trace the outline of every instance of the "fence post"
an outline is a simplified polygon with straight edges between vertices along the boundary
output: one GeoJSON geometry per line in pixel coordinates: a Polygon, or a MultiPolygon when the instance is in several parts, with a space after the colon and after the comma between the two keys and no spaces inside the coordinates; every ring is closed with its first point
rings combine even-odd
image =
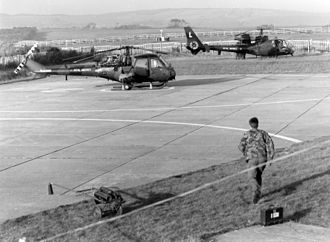
{"type": "Polygon", "coordinates": [[[308,40],[307,49],[308,53],[310,53],[310,46],[311,42],[310,44],[311,40],[308,40]]]}

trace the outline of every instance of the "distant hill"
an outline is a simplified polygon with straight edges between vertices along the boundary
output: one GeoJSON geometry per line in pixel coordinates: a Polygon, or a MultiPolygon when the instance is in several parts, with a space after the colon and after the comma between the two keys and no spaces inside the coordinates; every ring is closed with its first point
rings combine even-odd
{"type": "Polygon", "coordinates": [[[169,9],[147,10],[124,12],[119,12],[96,15],[32,15],[24,14],[16,15],[0,14],[0,28],[25,27],[34,26],[40,28],[55,28],[84,27],[91,23],[95,23],[97,27],[115,27],[119,25],[141,25],[153,27],[167,27],[171,20],[176,18],[185,20],[189,25],[196,27],[208,27],[220,29],[257,26],[263,24],[273,24],[276,26],[306,26],[325,25],[330,23],[330,13],[317,13],[294,11],[279,10],[259,9],[232,9],[228,8],[204,9],[188,9],[169,9]]]}

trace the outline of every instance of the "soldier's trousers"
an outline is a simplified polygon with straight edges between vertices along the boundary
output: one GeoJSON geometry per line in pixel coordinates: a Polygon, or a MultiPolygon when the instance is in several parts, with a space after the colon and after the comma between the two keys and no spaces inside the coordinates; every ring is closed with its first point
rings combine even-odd
{"type": "Polygon", "coordinates": [[[262,174],[266,166],[266,163],[267,159],[263,157],[257,157],[249,159],[248,164],[248,168],[250,168],[261,164],[265,164],[263,166],[256,168],[253,169],[248,172],[248,176],[249,180],[252,190],[252,194],[253,198],[260,198],[261,194],[262,178],[262,174]]]}

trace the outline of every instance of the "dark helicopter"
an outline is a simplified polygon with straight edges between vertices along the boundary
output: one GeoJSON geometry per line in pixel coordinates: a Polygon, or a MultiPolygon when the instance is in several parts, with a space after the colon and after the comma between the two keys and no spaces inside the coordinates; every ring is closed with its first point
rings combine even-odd
{"type": "Polygon", "coordinates": [[[167,84],[167,82],[175,79],[176,73],[173,67],[158,54],[168,54],[165,52],[157,51],[131,46],[124,46],[117,48],[101,51],[94,51],[86,57],[74,61],[73,64],[68,64],[58,67],[46,67],[32,60],[33,55],[37,48],[36,43],[30,50],[15,71],[16,74],[25,66],[34,73],[48,75],[65,75],[66,77],[70,75],[77,76],[91,76],[103,78],[121,83],[123,90],[130,90],[134,85],[138,84],[149,83],[150,89],[154,86],[161,87],[167,84]],[[107,53],[120,50],[124,50],[124,54],[108,56],[103,61],[105,53],[107,53]],[[131,54],[133,49],[141,49],[152,53],[148,53],[136,55],[131,54]],[[96,64],[77,64],[89,60],[96,62],[96,64]]]}
{"type": "Polygon", "coordinates": [[[185,33],[186,33],[187,43],[186,48],[191,51],[192,54],[196,55],[199,51],[208,52],[211,50],[218,51],[219,56],[221,53],[221,51],[232,52],[236,53],[236,59],[245,59],[246,54],[249,54],[257,56],[263,56],[276,57],[282,55],[293,55],[294,51],[293,46],[288,43],[282,39],[269,39],[267,35],[263,35],[263,28],[259,28],[260,32],[258,36],[256,36],[254,40],[250,37],[252,36],[246,32],[235,35],[235,40],[237,40],[237,44],[233,45],[220,45],[222,44],[215,45],[203,44],[192,29],[191,27],[184,27],[185,33]]]}

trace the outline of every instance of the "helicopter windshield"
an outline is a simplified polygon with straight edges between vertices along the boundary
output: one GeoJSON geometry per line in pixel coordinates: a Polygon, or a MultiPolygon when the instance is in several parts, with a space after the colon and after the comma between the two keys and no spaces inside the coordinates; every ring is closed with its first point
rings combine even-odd
{"type": "Polygon", "coordinates": [[[163,65],[165,64],[161,62],[160,59],[153,58],[150,60],[151,68],[157,68],[165,66],[163,65]]]}
{"type": "Polygon", "coordinates": [[[273,46],[278,47],[282,47],[283,45],[283,40],[279,39],[276,38],[276,39],[272,41],[273,46]]]}
{"type": "Polygon", "coordinates": [[[170,66],[168,62],[161,56],[159,56],[159,61],[163,63],[162,64],[166,67],[169,67],[170,66]]]}
{"type": "Polygon", "coordinates": [[[282,41],[282,45],[285,47],[289,47],[288,43],[284,40],[282,41]]]}

